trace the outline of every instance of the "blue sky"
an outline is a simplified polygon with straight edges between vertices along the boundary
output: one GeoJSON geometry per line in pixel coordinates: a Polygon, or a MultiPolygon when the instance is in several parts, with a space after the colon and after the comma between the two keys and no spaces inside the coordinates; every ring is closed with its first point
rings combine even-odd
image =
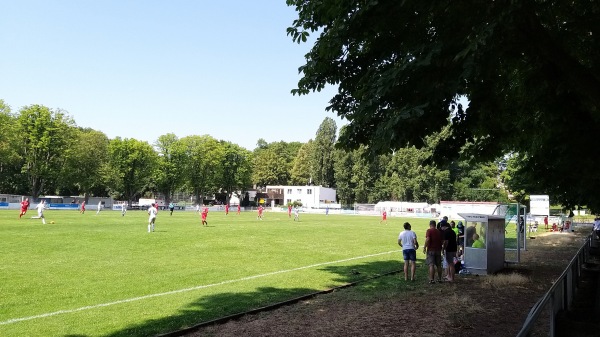
{"type": "Polygon", "coordinates": [[[312,44],[296,44],[286,34],[286,29],[296,17],[294,9],[285,5],[285,0],[259,0],[253,1],[231,0],[173,0],[165,1],[129,0],[71,0],[39,1],[3,1],[0,23],[0,98],[16,112],[25,105],[38,104],[67,111],[79,126],[88,127],[104,132],[109,137],[134,138],[154,143],[161,134],[173,133],[180,137],[205,134],[235,143],[252,150],[260,137],[268,142],[284,140],[305,142],[312,138],[325,117],[332,117],[339,127],[345,123],[325,108],[336,88],[328,88],[323,92],[298,97],[290,94],[300,77],[297,70],[304,62],[304,56],[312,44]]]}

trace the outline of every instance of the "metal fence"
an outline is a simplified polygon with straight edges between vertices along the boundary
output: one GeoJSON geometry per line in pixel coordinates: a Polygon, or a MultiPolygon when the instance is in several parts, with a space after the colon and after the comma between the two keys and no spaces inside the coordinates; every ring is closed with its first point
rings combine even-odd
{"type": "Polygon", "coordinates": [[[568,310],[573,301],[578,283],[581,276],[582,267],[589,257],[589,251],[592,236],[590,235],[574,257],[571,260],[569,264],[560,276],[548,291],[533,307],[530,311],[517,337],[525,337],[541,335],[554,337],[556,334],[556,324],[557,314],[563,310],[568,310]]]}

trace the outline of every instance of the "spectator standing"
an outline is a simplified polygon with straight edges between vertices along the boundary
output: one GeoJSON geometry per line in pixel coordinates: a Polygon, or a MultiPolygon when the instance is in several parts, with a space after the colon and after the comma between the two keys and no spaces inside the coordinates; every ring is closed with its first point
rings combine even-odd
{"type": "Polygon", "coordinates": [[[456,234],[449,224],[445,223],[446,224],[442,224],[443,241],[442,246],[443,258],[445,258],[447,263],[447,268],[446,275],[448,281],[453,282],[455,274],[455,265],[457,257],[457,241],[456,234]]]}
{"type": "Polygon", "coordinates": [[[431,220],[429,224],[429,228],[426,232],[426,237],[424,246],[423,251],[426,255],[426,261],[429,267],[429,283],[431,284],[435,283],[435,274],[437,270],[438,282],[442,282],[441,276],[442,274],[441,260],[442,240],[441,232],[436,228],[436,224],[435,220],[431,220]]]}
{"type": "Polygon", "coordinates": [[[437,225],[437,229],[441,231],[441,227],[443,223],[448,223],[448,217],[446,216],[444,216],[437,225]]]}
{"type": "Polygon", "coordinates": [[[404,268],[404,279],[408,281],[408,269],[410,264],[410,280],[413,281],[415,280],[416,263],[416,249],[418,249],[418,243],[416,233],[412,231],[410,223],[406,222],[403,224],[404,230],[399,235],[398,240],[398,244],[403,248],[404,268]]]}
{"type": "Polygon", "coordinates": [[[596,217],[594,222],[593,225],[593,230],[595,233],[597,239],[600,239],[600,217],[596,217]]]}

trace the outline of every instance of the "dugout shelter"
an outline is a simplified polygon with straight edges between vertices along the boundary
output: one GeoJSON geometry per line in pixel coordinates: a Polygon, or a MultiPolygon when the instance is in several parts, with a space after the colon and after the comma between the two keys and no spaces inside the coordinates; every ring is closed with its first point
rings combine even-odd
{"type": "Polygon", "coordinates": [[[496,272],[504,268],[505,256],[505,218],[501,216],[493,215],[470,213],[459,213],[458,215],[465,220],[465,244],[463,254],[463,269],[468,270],[472,274],[485,275],[496,272]]]}

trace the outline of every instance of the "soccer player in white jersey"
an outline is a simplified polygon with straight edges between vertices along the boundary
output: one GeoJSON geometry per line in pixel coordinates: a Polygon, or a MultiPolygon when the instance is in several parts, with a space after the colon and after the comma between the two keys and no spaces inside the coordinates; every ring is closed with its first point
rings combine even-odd
{"type": "Polygon", "coordinates": [[[122,216],[126,216],[125,215],[127,211],[127,202],[123,202],[122,204],[122,208],[121,210],[122,216]]]}
{"type": "Polygon", "coordinates": [[[97,213],[98,215],[101,210],[102,208],[102,203],[101,200],[98,204],[97,211],[96,215],[97,213]]]}
{"type": "Polygon", "coordinates": [[[46,224],[45,218],[43,212],[45,208],[45,201],[43,200],[41,200],[39,204],[36,206],[38,214],[38,217],[36,218],[41,218],[43,224],[46,224]]]}
{"type": "Polygon", "coordinates": [[[148,210],[149,217],[148,226],[148,231],[150,234],[151,230],[153,233],[155,229],[155,220],[157,216],[157,210],[154,203],[153,202],[151,206],[148,210]]]}

